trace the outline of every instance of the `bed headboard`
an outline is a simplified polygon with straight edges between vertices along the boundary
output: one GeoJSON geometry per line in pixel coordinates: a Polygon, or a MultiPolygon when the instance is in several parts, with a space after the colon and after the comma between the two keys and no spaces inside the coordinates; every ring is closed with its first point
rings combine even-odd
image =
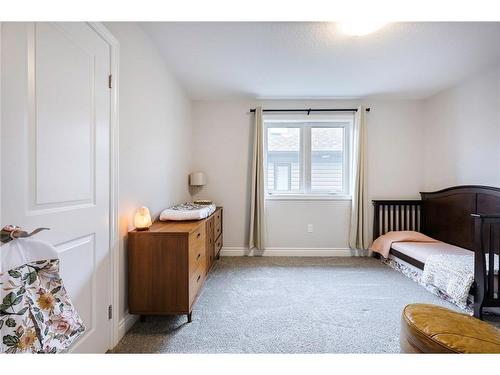
{"type": "Polygon", "coordinates": [[[434,192],[421,192],[422,202],[421,225],[421,231],[426,234],[436,239],[461,247],[469,249],[474,249],[474,231],[473,220],[470,214],[496,215],[500,215],[500,188],[484,186],[465,185],[448,188],[434,192]]]}

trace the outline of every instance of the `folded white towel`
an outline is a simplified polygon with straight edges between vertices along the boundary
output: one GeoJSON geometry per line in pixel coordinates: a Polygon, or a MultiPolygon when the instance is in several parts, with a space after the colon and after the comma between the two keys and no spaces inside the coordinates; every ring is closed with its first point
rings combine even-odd
{"type": "Polygon", "coordinates": [[[216,207],[214,204],[209,205],[203,204],[203,205],[191,203],[186,202],[186,203],[181,204],[168,208],[161,212],[160,217],[160,221],[166,221],[170,220],[177,221],[198,220],[203,219],[211,215],[215,211],[216,207]]]}

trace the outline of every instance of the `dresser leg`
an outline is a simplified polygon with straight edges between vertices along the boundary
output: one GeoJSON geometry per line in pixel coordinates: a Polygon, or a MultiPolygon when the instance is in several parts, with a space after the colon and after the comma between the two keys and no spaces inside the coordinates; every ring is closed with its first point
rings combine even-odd
{"type": "Polygon", "coordinates": [[[188,323],[191,323],[192,321],[192,312],[191,312],[187,314],[188,323]]]}

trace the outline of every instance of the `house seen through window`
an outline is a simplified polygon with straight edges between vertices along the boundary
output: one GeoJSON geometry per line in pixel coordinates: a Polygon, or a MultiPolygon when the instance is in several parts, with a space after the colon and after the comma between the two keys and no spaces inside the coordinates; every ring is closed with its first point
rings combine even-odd
{"type": "Polygon", "coordinates": [[[350,140],[352,121],[344,118],[327,121],[290,122],[273,120],[265,122],[266,170],[266,190],[269,195],[349,195],[350,140]]]}

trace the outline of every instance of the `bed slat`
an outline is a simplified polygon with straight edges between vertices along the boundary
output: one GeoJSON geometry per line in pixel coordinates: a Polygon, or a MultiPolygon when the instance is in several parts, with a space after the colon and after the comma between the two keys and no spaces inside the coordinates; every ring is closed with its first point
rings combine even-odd
{"type": "Polygon", "coordinates": [[[420,207],[422,203],[420,200],[373,200],[374,210],[373,235],[373,239],[375,239],[381,235],[390,231],[415,230],[420,227],[419,222],[419,216],[417,211],[420,207]]]}
{"type": "Polygon", "coordinates": [[[494,295],[494,281],[495,283],[494,277],[489,276],[494,274],[494,256],[493,241],[494,243],[493,232],[494,228],[491,224],[486,225],[487,230],[484,234],[488,236],[487,242],[486,240],[487,245],[489,262],[488,277],[487,275],[488,281],[488,297],[493,299],[494,295]]]}

